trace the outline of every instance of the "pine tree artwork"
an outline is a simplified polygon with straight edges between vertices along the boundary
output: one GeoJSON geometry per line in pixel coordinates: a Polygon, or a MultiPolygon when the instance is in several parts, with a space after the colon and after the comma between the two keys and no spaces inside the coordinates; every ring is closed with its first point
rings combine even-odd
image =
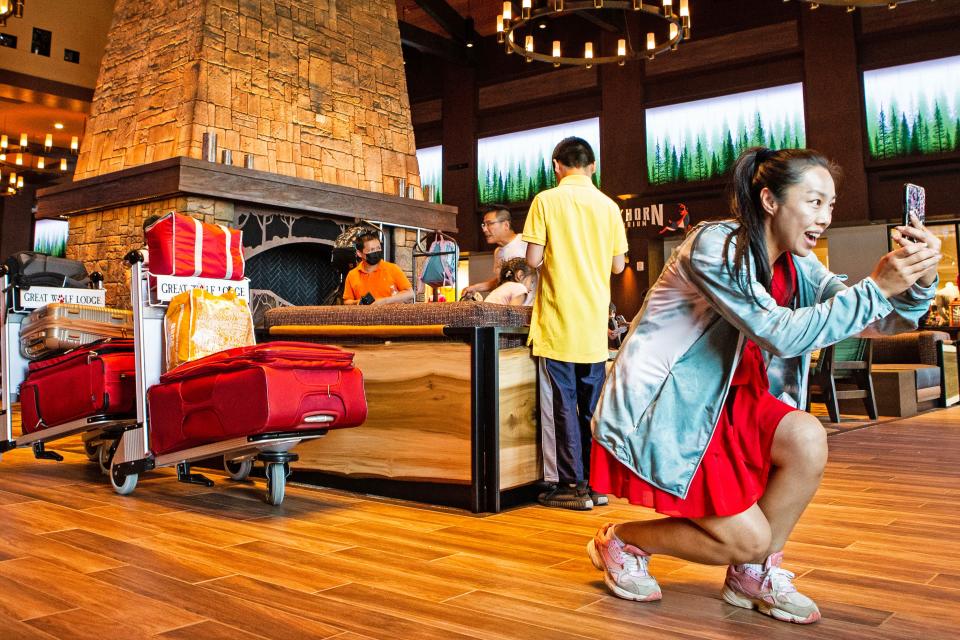
{"type": "Polygon", "coordinates": [[[438,204],[442,204],[442,146],[435,146],[416,150],[416,155],[420,173],[421,185],[425,187],[429,185],[433,187],[432,202],[438,204]]]}
{"type": "Polygon", "coordinates": [[[870,158],[875,159],[954,152],[959,149],[957,133],[960,126],[960,55],[946,58],[863,72],[863,79],[867,136],[870,158]]]}
{"type": "Polygon", "coordinates": [[[42,219],[35,222],[33,251],[56,257],[65,257],[70,224],[65,220],[56,220],[42,219]]]}
{"type": "Polygon", "coordinates": [[[480,139],[478,143],[478,158],[477,173],[478,199],[481,204],[502,203],[521,203],[530,201],[539,192],[557,185],[552,166],[551,157],[556,144],[566,137],[575,136],[582,138],[590,144],[597,158],[596,171],[592,181],[599,187],[600,182],[599,145],[599,118],[591,119],[480,139]]]}
{"type": "Polygon", "coordinates": [[[730,170],[740,153],[748,147],[762,145],[773,149],[806,146],[802,86],[798,83],[783,86],[650,109],[646,111],[647,176],[651,185],[704,181],[721,177],[730,170]]]}

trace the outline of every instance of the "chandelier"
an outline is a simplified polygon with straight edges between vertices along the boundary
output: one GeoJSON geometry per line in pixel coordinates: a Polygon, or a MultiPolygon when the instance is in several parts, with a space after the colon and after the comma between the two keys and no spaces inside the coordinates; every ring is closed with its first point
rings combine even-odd
{"type": "MultiPolygon", "coordinates": [[[[557,67],[564,65],[577,65],[589,68],[596,64],[615,62],[622,66],[627,60],[652,59],[658,54],[670,50],[675,50],[680,42],[690,38],[690,18],[688,0],[678,0],[678,13],[674,14],[674,0],[663,0],[659,5],[636,0],[597,0],[579,1],[549,0],[534,10],[532,0],[522,0],[520,14],[515,16],[512,1],[503,2],[503,11],[497,18],[497,30],[498,42],[503,43],[507,52],[520,54],[529,62],[534,60],[551,63],[557,67]],[[618,38],[616,53],[610,52],[605,55],[596,49],[592,41],[584,42],[581,56],[562,53],[560,40],[553,39],[549,54],[537,50],[536,38],[530,30],[526,32],[522,46],[517,39],[523,29],[535,21],[567,14],[587,13],[603,9],[616,9],[655,17],[668,27],[668,36],[658,41],[655,32],[647,32],[645,45],[642,50],[636,50],[630,41],[629,29],[625,29],[624,37],[618,38]]],[[[539,26],[543,29],[544,23],[540,22],[539,26]]]]}
{"type": "Polygon", "coordinates": [[[0,26],[6,26],[6,19],[12,16],[14,17],[23,18],[23,12],[24,0],[0,0],[0,26]]]}
{"type": "MultiPolygon", "coordinates": [[[[799,1],[808,3],[811,10],[817,9],[821,5],[845,7],[848,12],[852,12],[859,8],[864,8],[881,7],[885,6],[889,9],[894,9],[899,4],[905,4],[915,0],[799,0],[799,1]]],[[[785,3],[790,0],[784,0],[785,3]]]]}
{"type": "MultiPolygon", "coordinates": [[[[66,172],[69,167],[68,155],[78,155],[79,143],[79,136],[69,136],[69,153],[63,148],[54,146],[54,134],[50,133],[45,134],[42,145],[38,142],[31,142],[28,133],[21,133],[19,137],[0,133],[0,197],[16,195],[24,188],[24,176],[35,177],[42,175],[49,175],[66,172]]],[[[54,128],[62,128],[62,124],[57,123],[54,128]]],[[[66,135],[61,139],[66,142],[66,135]]]]}

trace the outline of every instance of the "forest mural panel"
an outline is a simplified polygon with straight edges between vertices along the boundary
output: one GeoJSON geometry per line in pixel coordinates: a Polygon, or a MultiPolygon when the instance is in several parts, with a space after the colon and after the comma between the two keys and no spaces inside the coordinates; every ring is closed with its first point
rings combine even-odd
{"type": "Polygon", "coordinates": [[[646,110],[646,144],[648,181],[653,185],[701,181],[716,178],[730,170],[739,154],[746,148],[759,145],[774,149],[804,147],[806,143],[802,85],[798,83],[788,85],[654,108],[646,110]]]}
{"type": "Polygon", "coordinates": [[[478,197],[481,204],[528,202],[540,191],[557,186],[551,160],[554,147],[564,138],[574,136],[582,138],[590,144],[597,159],[593,181],[599,188],[600,180],[599,118],[590,119],[544,127],[520,132],[478,139],[478,197]]]}
{"type": "Polygon", "coordinates": [[[958,150],[960,134],[960,56],[940,59],[863,72],[865,111],[870,158],[880,159],[913,155],[945,153],[958,150]]]}
{"type": "Polygon", "coordinates": [[[418,162],[420,175],[421,185],[425,186],[429,185],[433,187],[433,194],[430,202],[439,204],[442,203],[442,146],[435,146],[416,150],[416,155],[418,162]]]}
{"type": "Polygon", "coordinates": [[[65,220],[42,219],[35,221],[34,232],[34,242],[33,251],[57,257],[65,257],[69,230],[69,223],[65,220]]]}

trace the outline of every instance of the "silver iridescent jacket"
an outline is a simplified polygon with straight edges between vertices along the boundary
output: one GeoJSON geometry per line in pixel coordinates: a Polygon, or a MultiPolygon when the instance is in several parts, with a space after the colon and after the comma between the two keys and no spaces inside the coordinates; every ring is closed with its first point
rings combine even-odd
{"type": "Polygon", "coordinates": [[[593,439],[646,482],[683,499],[715,430],[745,338],[753,341],[764,351],[771,394],[793,407],[805,406],[810,352],[855,335],[891,334],[914,329],[933,299],[936,283],[929,287],[917,285],[888,301],[870,277],[848,288],[839,277],[826,269],[812,253],[806,257],[794,256],[798,285],[794,308],[779,307],[759,282],[742,278],[748,289],[742,288],[727,267],[733,263],[735,238],[723,253],[725,240],[738,223],[728,221],[699,224],[673,253],[634,320],[609,373],[593,419],[593,439]],[[745,291],[751,289],[758,303],[745,291]]]}

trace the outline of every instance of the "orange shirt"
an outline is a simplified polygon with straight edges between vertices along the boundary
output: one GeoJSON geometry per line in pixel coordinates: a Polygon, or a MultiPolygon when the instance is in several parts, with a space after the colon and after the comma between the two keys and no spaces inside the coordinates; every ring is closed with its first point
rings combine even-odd
{"type": "Polygon", "coordinates": [[[375,299],[387,298],[397,292],[401,292],[412,288],[408,278],[397,265],[386,261],[381,261],[376,270],[371,273],[364,272],[362,264],[351,270],[346,277],[343,296],[345,300],[358,300],[370,291],[375,299]],[[391,291],[391,285],[396,289],[391,291]]]}

